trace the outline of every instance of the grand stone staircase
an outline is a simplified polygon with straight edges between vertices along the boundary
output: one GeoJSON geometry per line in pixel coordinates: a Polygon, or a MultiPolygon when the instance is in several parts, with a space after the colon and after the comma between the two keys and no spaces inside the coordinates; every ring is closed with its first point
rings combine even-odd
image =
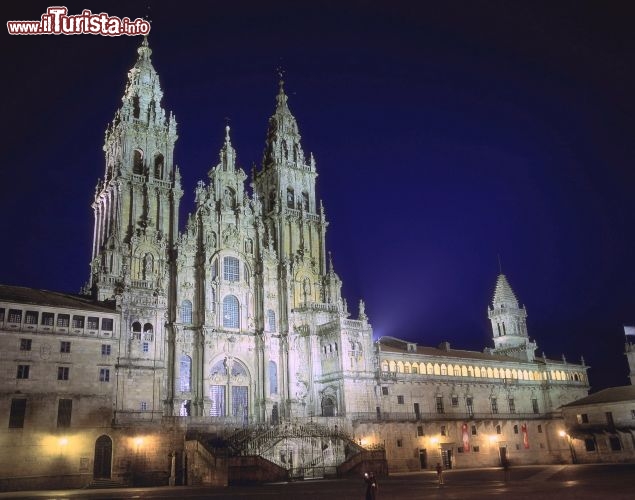
{"type": "Polygon", "coordinates": [[[302,423],[284,422],[274,426],[253,426],[225,433],[187,432],[186,447],[189,456],[188,469],[189,484],[230,484],[329,477],[336,477],[362,468],[380,473],[387,472],[384,450],[370,452],[359,445],[346,433],[338,429],[315,423],[302,423]]]}

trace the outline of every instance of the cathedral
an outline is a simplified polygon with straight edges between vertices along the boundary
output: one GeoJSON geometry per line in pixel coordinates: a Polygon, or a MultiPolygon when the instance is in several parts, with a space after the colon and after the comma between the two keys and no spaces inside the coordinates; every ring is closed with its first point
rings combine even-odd
{"type": "Polygon", "coordinates": [[[535,355],[537,344],[528,337],[525,312],[504,274],[499,274],[488,312],[494,345],[481,352],[456,349],[447,342],[433,348],[386,336],[376,341],[362,301],[357,319],[352,319],[326,246],[327,221],[322,203],[316,196],[317,164],[312,154],[306,154],[281,80],[266,133],[266,145],[261,166],[247,175],[237,164],[229,126],[225,129],[216,166],[196,186],[193,212],[180,225],[181,175],[173,156],[178,127],[173,114],[162,107],[163,93],[146,38],[128,75],[122,102],[104,136],[105,169],[93,196],[94,225],[90,278],[79,295],[0,285],[0,324],[2,396],[0,442],[15,451],[0,458],[0,490],[41,487],[77,487],[93,484],[233,484],[242,466],[270,480],[344,475],[371,468],[380,472],[426,470],[441,460],[446,467],[494,466],[507,459],[526,464],[571,461],[559,408],[588,394],[587,366],[535,355]]]}

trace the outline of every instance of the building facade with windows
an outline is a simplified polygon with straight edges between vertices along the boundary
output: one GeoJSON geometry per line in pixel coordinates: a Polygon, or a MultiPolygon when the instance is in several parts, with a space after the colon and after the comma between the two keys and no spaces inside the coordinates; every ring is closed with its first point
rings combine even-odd
{"type": "Polygon", "coordinates": [[[452,349],[448,343],[433,349],[387,337],[375,343],[362,300],[357,319],[352,319],[326,246],[327,221],[323,205],[316,195],[317,166],[313,155],[304,153],[297,123],[289,108],[282,81],[266,134],[266,146],[261,168],[252,172],[249,190],[227,127],[217,163],[195,189],[195,208],[179,232],[181,174],[173,159],[178,123],[161,105],[162,92],[146,39],[129,74],[121,105],[105,134],[105,172],[95,191],[91,274],[82,297],[15,287],[0,287],[0,340],[3,344],[2,381],[5,388],[0,405],[6,417],[2,440],[8,446],[23,446],[24,460],[4,464],[17,485],[29,463],[31,475],[47,477],[56,464],[65,464],[69,485],[84,484],[95,478],[129,482],[206,481],[220,442],[237,454],[255,454],[296,476],[321,467],[338,471],[366,448],[384,448],[390,470],[417,470],[443,458],[448,466],[468,466],[498,463],[502,453],[515,454],[524,464],[560,460],[562,451],[552,438],[559,422],[558,407],[588,393],[586,366],[535,357],[536,344],[528,338],[525,314],[504,275],[499,276],[488,316],[492,323],[494,347],[482,353],[452,349]]]}

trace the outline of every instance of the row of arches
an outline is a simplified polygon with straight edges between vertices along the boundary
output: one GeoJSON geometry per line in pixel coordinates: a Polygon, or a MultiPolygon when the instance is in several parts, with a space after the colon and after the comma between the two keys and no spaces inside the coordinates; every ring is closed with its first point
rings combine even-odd
{"type": "MultiPolygon", "coordinates": [[[[222,305],[222,327],[236,329],[240,328],[240,303],[238,299],[235,295],[228,295],[223,298],[222,305]]],[[[192,324],[193,320],[193,312],[192,303],[189,299],[182,300],[180,311],[181,322],[187,324],[192,324]]]]}
{"type": "MultiPolygon", "coordinates": [[[[135,149],[133,155],[133,174],[140,175],[144,175],[144,152],[140,149],[135,149]]],[[[157,153],[154,157],[153,164],[153,173],[155,178],[159,179],[163,179],[165,174],[164,169],[164,163],[165,165],[164,157],[161,153],[157,153]]]]}
{"type": "Polygon", "coordinates": [[[389,360],[384,360],[381,364],[381,371],[386,372],[409,374],[431,375],[501,379],[511,379],[532,381],[551,380],[584,382],[584,373],[559,370],[541,371],[535,370],[483,367],[478,366],[440,363],[408,362],[389,360]]]}

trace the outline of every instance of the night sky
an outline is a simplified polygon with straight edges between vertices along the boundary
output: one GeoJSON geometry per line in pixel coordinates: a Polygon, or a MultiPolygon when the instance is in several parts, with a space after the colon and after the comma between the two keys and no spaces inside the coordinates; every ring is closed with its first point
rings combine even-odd
{"type": "MultiPolygon", "coordinates": [[[[262,159],[267,121],[274,109],[279,66],[283,66],[290,108],[298,120],[305,153],[313,152],[317,161],[319,197],[323,199],[330,224],[327,243],[354,317],[359,299],[364,298],[376,338],[387,334],[433,346],[446,339],[453,347],[479,350],[493,345],[487,311],[499,269],[498,258],[518,298],[527,307],[529,336],[538,342],[538,354],[578,362],[582,354],[590,366],[592,390],[627,383],[628,370],[623,350],[623,324],[635,324],[634,196],[635,168],[635,7],[632,2],[531,1],[405,2],[181,2],[150,2],[152,60],[160,76],[166,109],[173,111],[179,123],[176,157],[184,180],[181,224],[194,205],[193,187],[217,161],[228,117],[240,165],[248,171],[262,159]]],[[[128,69],[134,64],[141,37],[63,36],[11,36],[2,32],[2,149],[0,283],[77,292],[88,278],[93,226],[91,203],[97,179],[104,174],[103,132],[120,104],[128,69]]],[[[148,1],[102,2],[64,2],[72,15],[85,9],[133,18],[146,16],[148,1]]],[[[37,20],[51,3],[34,1],[2,7],[4,20],[37,20]]]]}

